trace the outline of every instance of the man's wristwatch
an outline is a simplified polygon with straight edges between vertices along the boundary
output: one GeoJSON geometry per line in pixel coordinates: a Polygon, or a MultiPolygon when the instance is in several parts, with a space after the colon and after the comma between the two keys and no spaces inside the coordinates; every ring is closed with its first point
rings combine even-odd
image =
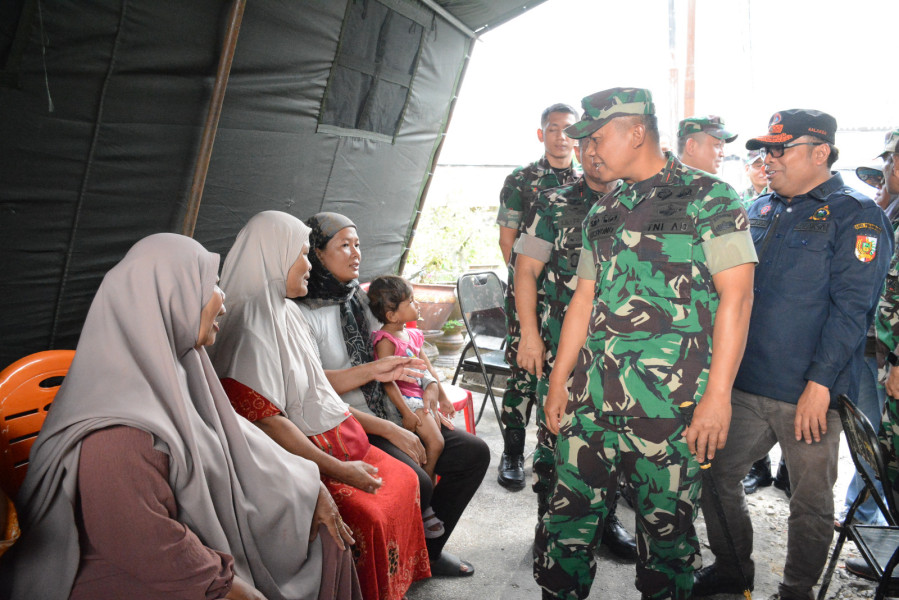
{"type": "Polygon", "coordinates": [[[886,359],[888,363],[892,366],[899,366],[899,355],[891,351],[887,355],[886,359]]]}

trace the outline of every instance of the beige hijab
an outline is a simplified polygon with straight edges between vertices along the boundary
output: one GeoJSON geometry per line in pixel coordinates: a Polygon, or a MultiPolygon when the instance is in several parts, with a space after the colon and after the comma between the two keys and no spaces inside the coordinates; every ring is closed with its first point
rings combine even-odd
{"type": "Polygon", "coordinates": [[[178,517],[209,547],[234,555],[236,574],[250,582],[270,600],[316,598],[321,578],[321,542],[308,543],[313,512],[320,489],[317,466],[283,450],[254,426],[235,414],[204,350],[196,348],[202,307],[211,299],[219,258],[191,239],[173,234],[156,234],[137,243],[105,277],[93,301],[78,344],[75,359],[31,453],[30,469],[17,499],[21,512],[23,537],[4,559],[0,597],[53,599],[67,599],[79,564],[79,543],[74,514],[80,442],[89,432],[121,423],[153,434],[155,448],[170,455],[170,484],[178,504],[178,517]]]}
{"type": "Polygon", "coordinates": [[[265,211],[254,216],[239,234],[224,263],[221,285],[227,295],[227,315],[220,321],[221,332],[210,354],[217,372],[223,378],[231,378],[251,388],[277,406],[304,434],[312,436],[334,428],[348,417],[348,405],[340,399],[326,378],[311,331],[296,303],[286,298],[288,271],[300,256],[303,245],[308,243],[310,229],[298,219],[286,213],[275,211],[265,211]]]}

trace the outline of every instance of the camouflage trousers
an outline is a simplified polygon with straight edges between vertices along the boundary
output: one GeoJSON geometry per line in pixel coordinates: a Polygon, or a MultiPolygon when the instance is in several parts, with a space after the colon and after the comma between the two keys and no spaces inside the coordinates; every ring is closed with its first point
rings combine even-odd
{"type": "Polygon", "coordinates": [[[891,490],[895,498],[899,499],[899,400],[887,396],[884,409],[879,435],[889,478],[889,482],[883,482],[884,491],[888,494],[891,490]]]}
{"type": "MultiPolygon", "coordinates": [[[[520,326],[511,289],[509,287],[505,300],[505,306],[507,326],[507,334],[505,340],[505,358],[511,368],[511,374],[508,379],[502,401],[502,413],[501,417],[504,427],[514,429],[524,429],[529,422],[531,410],[537,401],[537,377],[518,367],[517,356],[520,343],[520,326]]],[[[509,267],[510,282],[513,275],[513,269],[509,267]]]]}
{"type": "Polygon", "coordinates": [[[548,511],[538,525],[535,538],[534,577],[538,584],[553,597],[563,599],[582,599],[589,595],[596,568],[594,551],[599,542],[620,475],[625,485],[632,487],[636,501],[637,561],[636,588],[649,598],[692,599],[693,573],[701,564],[698,541],[693,525],[697,513],[701,482],[700,468],[681,437],[684,425],[680,419],[657,419],[605,416],[592,404],[579,404],[563,417],[556,455],[557,480],[548,511]]]}

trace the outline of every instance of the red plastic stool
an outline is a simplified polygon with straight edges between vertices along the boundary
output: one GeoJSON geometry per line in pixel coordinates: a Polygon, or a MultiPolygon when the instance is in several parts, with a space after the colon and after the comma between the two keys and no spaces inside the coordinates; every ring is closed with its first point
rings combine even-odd
{"type": "Polygon", "coordinates": [[[442,386],[449,400],[456,411],[462,410],[464,414],[466,431],[475,436],[475,423],[472,392],[455,385],[443,383],[442,386]]]}

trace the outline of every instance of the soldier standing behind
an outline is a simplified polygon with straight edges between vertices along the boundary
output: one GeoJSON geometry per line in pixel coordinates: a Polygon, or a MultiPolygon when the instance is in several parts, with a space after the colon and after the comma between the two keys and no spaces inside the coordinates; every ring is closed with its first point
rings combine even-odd
{"type": "Polygon", "coordinates": [[[723,120],[717,116],[707,116],[705,117],[691,117],[681,120],[678,126],[678,154],[681,162],[686,166],[702,170],[710,174],[717,174],[724,156],[724,148],[726,143],[732,142],[736,139],[737,135],[727,131],[723,120]]]}
{"type": "Polygon", "coordinates": [[[585,222],[577,286],[567,311],[545,405],[547,425],[557,435],[557,481],[548,510],[536,531],[534,575],[546,598],[586,598],[596,569],[593,551],[620,473],[634,493],[638,537],[637,586],[645,599],[692,598],[693,572],[701,559],[693,523],[698,509],[701,464],[726,442],[730,417],[730,390],[745,342],[751,304],[754,251],[746,217],[735,191],[729,185],[703,172],[683,166],[675,157],[660,150],[655,110],[648,89],[614,88],[584,98],[587,117],[567,130],[579,141],[603,180],[625,180],[593,206],[585,222]],[[586,378],[584,392],[569,398],[566,381],[576,365],[586,378]]]}
{"type": "MultiPolygon", "coordinates": [[[[513,247],[523,227],[523,219],[540,191],[572,183],[581,175],[572,162],[575,143],[563,131],[577,120],[577,110],[569,105],[559,103],[546,108],[541,115],[541,127],[537,132],[538,139],[544,144],[545,155],[533,163],[516,169],[505,180],[500,196],[500,205],[497,218],[500,231],[499,243],[508,268],[508,283],[505,306],[507,324],[506,359],[512,369],[503,398],[503,422],[505,429],[504,449],[498,469],[498,483],[514,492],[524,488],[524,452],[525,430],[536,395],[537,378],[517,365],[520,333],[514,298],[514,262],[513,247]]],[[[542,295],[538,295],[538,305],[542,300],[542,295]]]]}
{"type": "MultiPolygon", "coordinates": [[[[612,189],[613,185],[600,179],[592,163],[592,149],[588,148],[584,153],[578,155],[584,175],[574,184],[544,191],[540,194],[525,218],[523,231],[515,246],[515,301],[521,329],[521,342],[518,357],[519,366],[537,377],[537,444],[533,459],[534,487],[538,502],[538,520],[545,512],[555,479],[554,453],[556,436],[546,428],[543,403],[548,387],[548,376],[554,364],[564,315],[577,283],[577,266],[582,244],[582,225],[588,211],[597,200],[612,189]],[[538,281],[542,281],[540,288],[544,297],[542,305],[537,307],[538,281]]],[[[606,520],[602,541],[616,556],[630,560],[636,560],[636,542],[616,517],[614,503],[606,520]]]]}
{"type": "Polygon", "coordinates": [[[754,199],[764,193],[768,193],[767,188],[767,178],[765,173],[764,162],[763,158],[758,150],[747,152],[745,163],[745,170],[750,182],[749,187],[741,193],[741,198],[744,208],[748,209],[754,199]]]}

